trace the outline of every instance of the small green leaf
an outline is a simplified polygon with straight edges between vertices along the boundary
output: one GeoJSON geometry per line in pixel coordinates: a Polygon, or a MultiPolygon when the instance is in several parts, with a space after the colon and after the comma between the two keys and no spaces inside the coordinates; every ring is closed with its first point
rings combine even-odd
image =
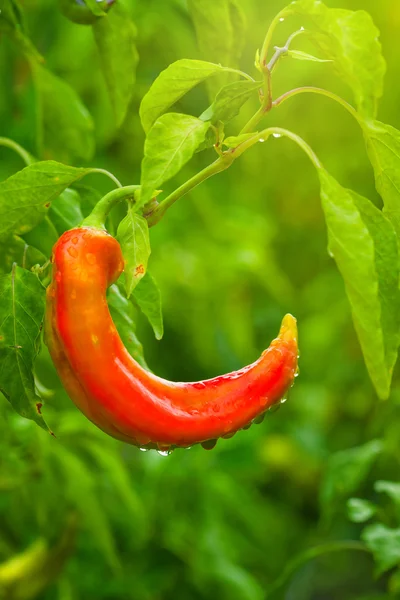
{"type": "Polygon", "coordinates": [[[320,498],[321,504],[325,512],[330,515],[334,512],[335,508],[343,502],[343,500],[355,492],[366,477],[373,463],[382,450],[382,443],[378,440],[373,440],[364,445],[335,453],[329,458],[324,477],[321,485],[320,498]]]}
{"type": "Polygon", "coordinates": [[[163,326],[163,322],[161,300],[161,296],[160,291],[154,279],[148,271],[139,284],[135,289],[133,293],[133,299],[148,320],[153,329],[156,339],[161,339],[164,331],[163,326]]]}
{"type": "Polygon", "coordinates": [[[133,94],[136,77],[136,69],[138,61],[138,55],[135,44],[136,29],[130,15],[118,1],[108,14],[97,21],[93,26],[94,35],[100,55],[102,68],[115,114],[117,126],[121,125],[125,118],[133,94]]]}
{"type": "Polygon", "coordinates": [[[230,71],[230,69],[217,64],[199,60],[182,59],[173,63],[159,75],[143,98],[140,107],[140,116],[143,128],[146,133],[148,132],[158,117],[164,113],[182,97],[194,87],[201,82],[218,73],[226,71],[230,71]]]}
{"type": "Polygon", "coordinates": [[[290,5],[290,9],[305,17],[309,17],[319,35],[313,36],[317,46],[325,57],[334,61],[334,66],[339,75],[352,89],[359,112],[366,117],[372,117],[376,115],[378,101],[383,92],[383,80],[386,68],[385,62],[382,56],[381,45],[378,39],[379,32],[368,13],[362,10],[354,11],[326,7],[320,0],[298,0],[290,5]]]}
{"type": "Polygon", "coordinates": [[[172,178],[193,155],[199,145],[204,141],[206,133],[210,124],[187,114],[169,113],[160,117],[153,126],[147,136],[144,149],[144,157],[142,163],[141,186],[140,204],[144,205],[150,200],[154,191],[164,182],[172,178]]]}
{"type": "Polygon", "coordinates": [[[31,61],[38,101],[41,127],[40,136],[46,156],[50,156],[59,160],[67,162],[71,160],[90,160],[94,152],[94,127],[92,119],[88,111],[73,88],[68,85],[65,81],[55,75],[35,61],[31,61]]]}
{"type": "Polygon", "coordinates": [[[36,275],[19,267],[14,265],[11,273],[0,278],[0,390],[19,414],[34,421],[42,427],[47,429],[40,412],[42,402],[41,398],[36,395],[33,374],[33,365],[39,351],[40,334],[44,313],[45,291],[36,275]]]}
{"type": "Polygon", "coordinates": [[[302,51],[294,50],[288,50],[288,56],[295,59],[306,61],[310,61],[322,63],[330,62],[334,62],[332,60],[328,59],[321,59],[309,54],[302,51]]]}
{"type": "Polygon", "coordinates": [[[321,197],[328,230],[329,249],[337,264],[345,283],[346,291],[351,307],[355,326],[369,374],[379,396],[383,399],[388,397],[394,365],[396,361],[399,342],[399,263],[396,234],[391,223],[379,209],[366,199],[352,191],[341,187],[326,171],[320,168],[321,197]]]}
{"type": "Polygon", "coordinates": [[[151,252],[148,225],[145,218],[132,210],[132,207],[129,207],[127,215],[119,224],[117,234],[117,238],[120,243],[125,263],[125,281],[127,297],[129,298],[133,290],[146,273],[148,261],[151,252]]]}
{"type": "Polygon", "coordinates": [[[0,239],[4,239],[13,234],[24,234],[31,230],[43,220],[51,205],[52,201],[60,195],[65,189],[91,171],[90,169],[72,167],[53,161],[45,161],[32,164],[0,183],[0,239]]]}
{"type": "Polygon", "coordinates": [[[363,128],[369,157],[374,170],[377,191],[382,197],[384,204],[384,212],[392,222],[396,230],[400,249],[400,131],[389,125],[376,121],[369,120],[363,124],[363,128]]]}
{"type": "Polygon", "coordinates": [[[347,510],[348,518],[353,522],[357,523],[361,523],[366,521],[370,519],[376,513],[377,509],[376,505],[372,503],[362,499],[358,498],[350,498],[347,503],[347,510]]]}
{"type": "Polygon", "coordinates": [[[400,511],[400,483],[389,481],[378,480],[375,483],[374,487],[377,492],[386,493],[394,503],[400,511]]]}
{"type": "Polygon", "coordinates": [[[240,80],[226,85],[219,91],[213,103],[199,118],[204,121],[210,121],[213,123],[220,121],[227,123],[239,114],[241,108],[254,93],[262,86],[262,82],[255,82],[247,80],[240,80]]]}
{"type": "Polygon", "coordinates": [[[400,529],[391,529],[381,524],[374,524],[366,527],[363,531],[361,536],[366,545],[372,553],[377,564],[377,575],[379,576],[394,567],[400,565],[400,529]]]}
{"type": "Polygon", "coordinates": [[[108,303],[113,320],[124,344],[130,354],[140,365],[149,370],[143,354],[143,347],[135,333],[134,308],[132,304],[121,292],[117,284],[113,284],[108,291],[108,303]]]}
{"type": "Polygon", "coordinates": [[[254,133],[247,133],[236,136],[230,136],[224,139],[222,143],[225,146],[229,148],[234,148],[238,146],[249,139],[254,137],[257,134],[253,132],[254,133]]]}
{"type": "Polygon", "coordinates": [[[93,15],[100,17],[104,17],[105,13],[101,6],[101,2],[98,1],[100,0],[83,0],[86,5],[93,15]]]}
{"type": "Polygon", "coordinates": [[[49,211],[49,216],[60,235],[65,231],[79,225],[83,220],[83,216],[80,204],[80,197],[77,191],[68,187],[53,201],[49,211]]]}

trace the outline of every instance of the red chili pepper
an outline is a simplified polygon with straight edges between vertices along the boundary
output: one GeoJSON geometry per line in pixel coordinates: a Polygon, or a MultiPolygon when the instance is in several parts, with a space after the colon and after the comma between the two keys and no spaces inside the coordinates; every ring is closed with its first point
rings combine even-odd
{"type": "Polygon", "coordinates": [[[293,383],[297,368],[297,331],[295,318],[290,315],[285,316],[278,336],[256,362],[235,372],[208,380],[191,383],[177,383],[168,381],[146,371],[129,354],[122,342],[110,315],[106,299],[106,289],[118,279],[123,270],[124,263],[119,243],[103,230],[91,227],[81,227],[64,233],[53,249],[53,278],[47,292],[46,337],[50,353],[66,390],[79,409],[97,426],[112,436],[138,446],[166,450],[172,447],[184,447],[201,442],[206,447],[212,447],[214,440],[220,437],[229,437],[250,423],[283,398],[293,383]]]}

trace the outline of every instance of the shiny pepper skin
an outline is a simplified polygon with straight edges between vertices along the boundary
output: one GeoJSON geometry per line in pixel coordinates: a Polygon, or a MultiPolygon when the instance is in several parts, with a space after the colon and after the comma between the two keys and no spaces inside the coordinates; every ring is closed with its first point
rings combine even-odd
{"type": "Polygon", "coordinates": [[[47,290],[46,326],[46,343],[65,389],[78,408],[96,425],[111,436],[143,448],[155,448],[164,451],[177,447],[187,447],[199,442],[209,449],[219,437],[230,437],[241,428],[246,428],[272,406],[280,402],[292,385],[297,372],[297,331],[295,318],[286,314],[278,336],[256,362],[235,372],[208,380],[188,383],[170,382],[146,371],[129,354],[122,342],[110,315],[106,299],[107,288],[118,279],[125,267],[119,243],[102,229],[82,227],[65,232],[53,248],[53,278],[47,290]]]}

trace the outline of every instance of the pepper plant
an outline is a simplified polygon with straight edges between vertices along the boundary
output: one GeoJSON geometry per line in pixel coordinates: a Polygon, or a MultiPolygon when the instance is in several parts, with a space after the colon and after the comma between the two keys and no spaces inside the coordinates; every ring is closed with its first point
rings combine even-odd
{"type": "MultiPolygon", "coordinates": [[[[316,171],[327,232],[328,250],[341,275],[366,368],[379,400],[388,400],[399,344],[400,131],[377,120],[378,103],[382,96],[385,67],[378,31],[368,12],[331,8],[316,0],[296,0],[276,14],[254,52],[254,64],[240,64],[242,46],[246,40],[244,11],[236,0],[214,3],[207,0],[190,0],[182,9],[192,21],[202,58],[178,58],[153,78],[140,100],[139,115],[145,137],[140,175],[122,183],[109,165],[95,163],[95,133],[92,117],[72,85],[53,73],[46,61],[46,53],[30,39],[21,6],[16,0],[1,0],[0,37],[10,41],[29,75],[29,98],[34,97],[36,130],[33,142],[27,150],[15,139],[0,137],[0,144],[17,153],[26,165],[0,183],[0,391],[18,413],[50,432],[46,419],[46,398],[52,394],[41,381],[40,362],[46,354],[42,331],[45,309],[45,291],[52,277],[52,247],[64,232],[80,225],[105,226],[121,245],[125,264],[124,275],[109,293],[109,305],[115,324],[130,354],[144,367],[148,369],[132,316],[138,310],[147,318],[158,340],[163,336],[160,289],[148,268],[153,227],[155,231],[185,202],[190,202],[192,191],[209,179],[236,168],[251,153],[263,153],[267,143],[278,149],[285,137],[303,151],[316,171]],[[331,168],[326,168],[323,152],[317,152],[297,132],[276,123],[284,106],[293,105],[301,96],[325,98],[348,113],[358,127],[370,161],[380,199],[374,202],[337,180],[331,168]],[[333,90],[306,84],[276,93],[276,77],[285,62],[293,69],[306,63],[320,63],[320,69],[329,69],[336,86],[347,88],[353,97],[350,103],[333,90]],[[190,115],[192,95],[202,93],[203,111],[190,115]],[[202,166],[185,180],[186,166],[189,161],[202,166]],[[102,179],[106,176],[115,188],[105,194],[102,179]],[[251,106],[255,108],[247,119],[241,117],[251,106]],[[283,39],[280,30],[289,27],[289,34],[283,39]]],[[[59,7],[72,26],[92,29],[116,129],[125,127],[136,92],[135,73],[139,59],[135,43],[137,33],[129,6],[118,0],[114,3],[62,0],[59,7]]],[[[106,532],[101,539],[112,564],[116,556],[106,532]]],[[[58,436],[64,427],[51,424],[52,433],[58,436]]],[[[342,499],[357,489],[357,477],[342,499]]],[[[72,516],[65,529],[69,533],[75,526],[72,516]]],[[[294,190],[301,181],[290,180],[294,190]]],[[[21,112],[30,110],[25,102],[21,112]]]]}

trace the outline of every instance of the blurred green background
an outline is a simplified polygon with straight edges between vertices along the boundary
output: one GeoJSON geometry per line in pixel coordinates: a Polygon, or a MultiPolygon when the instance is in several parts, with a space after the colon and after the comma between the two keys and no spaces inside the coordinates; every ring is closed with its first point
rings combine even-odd
{"type": "MultiPolygon", "coordinates": [[[[316,173],[299,148],[286,139],[272,139],[248,152],[231,169],[206,182],[175,204],[151,232],[152,253],[149,266],[162,292],[165,335],[158,343],[143,316],[134,315],[148,364],[156,374],[174,380],[198,380],[236,369],[255,360],[276,334],[283,314],[289,311],[299,319],[300,374],[286,404],[262,423],[219,443],[212,452],[196,447],[164,457],[113,441],[81,417],[63,391],[44,347],[38,362],[38,376],[48,395],[44,413],[57,439],[15,414],[3,397],[0,403],[0,562],[4,563],[40,539],[44,550],[36,549],[34,569],[25,569],[24,579],[0,598],[55,600],[259,600],[273,597],[294,600],[368,600],[398,597],[391,574],[376,579],[371,554],[343,549],[301,564],[272,594],[270,587],[299,552],[338,540],[358,540],[362,526],[350,522],[346,515],[347,486],[331,488],[332,455],[378,438],[384,441],[384,449],[350,494],[377,499],[372,484],[377,479],[399,480],[400,450],[400,385],[398,368],[390,401],[379,403],[367,375],[340,275],[327,252],[327,242],[316,173]]],[[[139,182],[144,136],[138,116],[139,102],[160,70],[179,58],[200,58],[193,26],[184,0],[131,0],[127,2],[137,27],[138,65],[136,91],[125,123],[117,132],[90,28],[73,24],[61,15],[54,0],[23,0],[29,33],[51,70],[67,81],[78,93],[95,119],[96,155],[88,164],[110,170],[126,185],[139,182]]],[[[325,98],[303,94],[270,113],[265,123],[287,127],[305,138],[337,181],[380,204],[359,127],[342,108],[325,98]]],[[[0,38],[0,133],[35,153],[35,101],[29,66],[6,36],[0,38]]],[[[327,6],[368,10],[379,28],[388,67],[385,92],[377,118],[400,129],[399,43],[400,5],[394,0],[328,0],[327,6]]],[[[283,60],[274,76],[274,96],[302,84],[325,87],[352,101],[349,90],[337,80],[331,65],[283,60]]],[[[247,20],[246,42],[240,67],[254,75],[254,57],[272,18],[286,3],[240,0],[247,20]]],[[[209,104],[205,87],[198,87],[177,108],[198,116],[209,104]]],[[[165,189],[173,189],[213,159],[213,149],[198,155],[165,189]]],[[[23,167],[18,156],[0,147],[0,177],[4,179],[23,167]]],[[[279,25],[274,43],[282,44],[302,22],[294,18],[279,25]]],[[[235,134],[257,108],[256,101],[246,105],[227,131],[235,134]]],[[[92,176],[84,181],[104,192],[111,188],[105,178],[92,176]]],[[[389,525],[400,525],[389,511],[389,525]]],[[[299,41],[295,48],[312,49],[299,41]]]]}

